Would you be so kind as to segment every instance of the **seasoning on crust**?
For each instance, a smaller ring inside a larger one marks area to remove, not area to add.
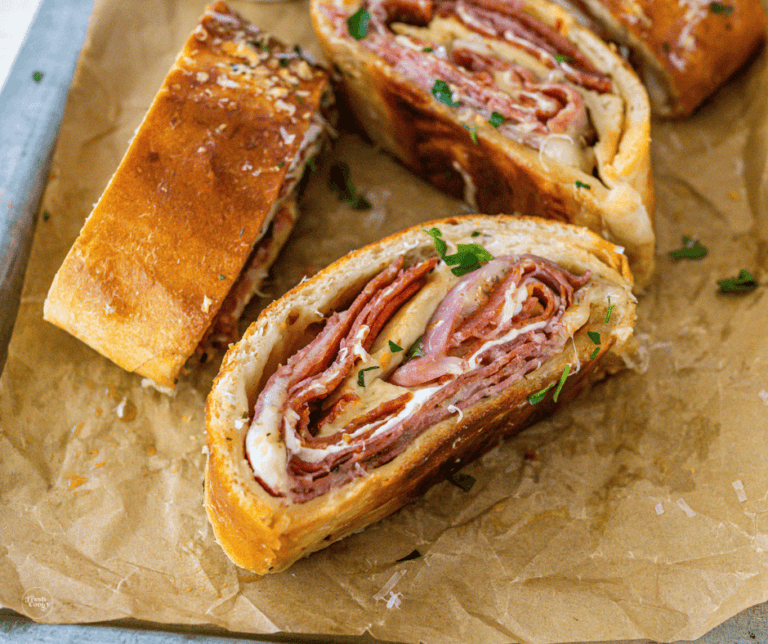
[[[333,102],[328,74],[230,10],[223,1],[207,8],[164,81],[122,161],[88,219],[53,282],[45,303],[44,318],[65,330],[127,370],[143,375],[164,387],[172,387],[181,368],[203,340],[225,344],[236,339],[235,319],[256,290],[296,219],[296,192],[307,161],[321,149],[328,134]]]
[[[489,214],[503,212],[545,216],[587,227],[626,249],[638,288],[647,284],[654,264],[653,195],[650,167],[650,111],[646,91],[627,63],[562,9],[545,0],[363,0],[311,0],[312,21],[326,55],[340,73],[346,100],[370,137],[431,183]],[[357,28],[360,17],[367,18],[366,29]]]
[[[605,39],[614,41],[628,49],[628,57],[645,84],[653,112],[661,117],[685,117],[690,115],[746,62],[764,43],[766,36],[766,12],[760,0],[726,0],[722,1],[666,0],[554,0]]]
[[[393,512],[436,482],[574,396],[588,383],[615,369],[630,346],[635,313],[627,260],[615,247],[586,229],[537,218],[475,215],[436,221],[405,230],[346,256],[270,305],[228,352],[207,402],[207,455],[204,503],[217,540],[234,563],[261,574],[282,570],[299,559]],[[468,248],[488,262],[462,275]],[[446,243],[441,261],[426,230]]]

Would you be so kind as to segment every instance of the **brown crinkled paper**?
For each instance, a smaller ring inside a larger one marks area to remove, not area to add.
[[[52,214],[38,225],[18,319],[0,388],[0,603],[46,622],[84,622],[130,617],[158,622],[219,625],[235,631],[373,635],[384,640],[439,643],[553,642],[643,638],[663,641],[696,638],[735,613],[768,599],[768,299],[766,295],[768,72],[765,53],[690,121],[653,124],[653,157],[657,197],[658,268],[654,282],[640,301],[637,333],[642,349],[635,367],[595,387],[577,401],[464,469],[477,481],[468,493],[446,482],[391,517],[294,565],[285,573],[261,578],[232,566],[213,539],[202,504],[204,401],[220,357],[184,377],[174,397],[164,396],[41,319],[43,301],[54,274],[116,166],[165,73],[203,9],[203,2],[162,0],[129,3],[101,0],[97,5],[70,97],[42,207]],[[413,223],[466,211],[463,205],[433,190],[354,134],[342,132],[334,152],[319,165],[301,202],[303,217],[288,248],[274,268],[270,293],[275,296],[341,254]],[[264,5],[232,4],[264,29],[319,54],[304,1]],[[353,212],[327,185],[331,161],[349,162],[353,180],[375,207]],[[736,296],[717,293],[717,279],[734,276],[744,267],[761,282],[757,290]],[[667,252],[680,247],[683,235],[697,237],[710,253],[701,260],[672,260]],[[416,549],[422,557],[397,562]]]

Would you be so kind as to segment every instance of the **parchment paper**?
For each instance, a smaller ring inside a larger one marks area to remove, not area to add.
[[[386,520],[296,564],[285,573],[261,578],[232,566],[213,539],[202,505],[204,401],[220,357],[184,377],[170,399],[42,320],[42,303],[53,276],[118,162],[134,130],[203,7],[202,1],[162,0],[129,3],[101,0],[96,8],[70,97],[43,205],[7,366],[0,380],[0,602],[44,622],[85,622],[126,617],[187,624],[212,623],[236,631],[371,635],[401,642],[551,642],[643,638],[664,641],[695,638],[746,607],[768,600],[768,300],[766,296],[768,71],[764,54],[688,122],[653,124],[653,157],[657,196],[658,268],[654,282],[639,302],[638,336],[642,350],[634,368],[594,387],[577,401],[464,469],[477,480],[469,493],[446,482]],[[435,191],[343,127],[334,152],[320,164],[301,202],[303,216],[268,288],[274,296],[345,252],[418,221],[467,211],[463,205]],[[303,0],[292,3],[232,5],[267,30],[319,54]],[[351,211],[327,185],[330,163],[338,159],[349,162],[353,181],[375,205],[371,211]],[[718,294],[716,280],[735,275],[745,267],[761,282],[758,290],[740,295]],[[682,235],[697,236],[710,252],[700,261],[671,260],[667,252],[681,246]],[[421,557],[398,562],[416,549]]]

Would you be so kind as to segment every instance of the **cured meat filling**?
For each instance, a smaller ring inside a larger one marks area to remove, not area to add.
[[[435,258],[405,268],[402,257],[370,281],[346,311],[333,313],[317,336],[271,376],[258,398],[246,440],[246,453],[259,483],[273,496],[286,496],[297,502],[306,501],[394,459],[427,428],[504,390],[562,350],[568,337],[562,317],[574,301],[574,293],[591,279],[589,272],[579,277],[545,259],[531,255],[499,257],[458,280]],[[418,323],[425,332],[410,351],[397,345],[404,324]]]
[[[366,35],[358,42],[424,91],[435,95],[441,81],[449,91],[437,99],[461,111],[470,126],[474,116],[492,122],[502,134],[538,151],[554,136],[569,143],[573,149],[558,152],[557,157],[590,173],[595,162],[587,152],[597,138],[587,105],[600,105],[599,96],[613,92],[611,79],[596,68],[575,44],[525,11],[521,0],[364,0],[361,7],[370,14],[370,23]],[[351,38],[348,28],[349,13],[324,4],[324,10],[342,37]]]

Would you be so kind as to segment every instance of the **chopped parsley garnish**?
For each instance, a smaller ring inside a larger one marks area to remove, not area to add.
[[[752,290],[758,286],[758,282],[754,278],[747,270],[741,269],[736,278],[729,278],[722,280],[718,280],[719,288],[721,292],[740,292]]]
[[[336,188],[340,200],[346,203],[355,210],[363,210],[372,208],[371,203],[360,193],[354,187],[350,179],[350,172],[348,164],[342,161],[333,163],[330,172],[330,181],[332,186]]]
[[[488,121],[493,127],[497,128],[504,122],[505,118],[499,113],[494,111]]]
[[[470,475],[459,472],[447,478],[453,484],[461,489],[465,492],[469,492],[475,483],[476,479]]]
[[[608,299],[608,303],[609,305],[605,320],[605,323],[608,324],[609,322],[612,311],[615,305],[611,305],[611,297],[609,294]]]
[[[590,339],[593,343],[593,344],[598,345],[589,357],[590,360],[592,360],[599,354],[601,347],[600,348],[601,342],[601,338],[599,332],[589,331],[588,330],[587,334]]]
[[[405,357],[405,361],[409,361],[413,358],[424,356],[425,354],[421,344],[424,335],[422,334],[409,348],[406,353]]]
[[[556,54],[555,56],[554,54],[554,59],[558,62],[562,63],[563,62],[570,62],[573,60],[571,56],[566,55]]]
[[[436,80],[431,90],[432,95],[441,103],[449,107],[456,107],[460,105],[460,102],[454,102],[453,100],[452,93],[447,83],[442,80]]]
[[[543,400],[547,393],[551,388],[555,386],[555,383],[551,383],[551,384],[537,392],[528,396],[527,399],[530,404],[538,404]]]
[[[282,168],[285,164],[285,161],[282,161],[278,163],[277,166],[278,169]]]
[[[38,71],[34,71],[32,75],[33,80],[37,83],[38,83],[42,80],[44,75],[42,72]]]
[[[423,229],[428,234],[433,237],[436,249],[441,258],[447,265],[452,266],[451,272],[457,276],[462,276],[479,268],[482,262],[490,261],[494,259],[493,255],[480,245],[472,243],[468,244],[457,244],[457,253],[450,255],[446,255],[447,248],[447,244],[442,238],[442,234],[440,230],[435,227],[430,230]]]
[[[567,364],[561,376],[554,393],[553,397],[553,401],[557,402],[559,395],[566,380],[569,374],[570,370],[570,364]]]
[[[730,16],[734,11],[734,7],[731,5],[715,1],[709,3],[710,12],[726,16]]]
[[[577,188],[583,188],[588,190],[591,189],[591,185],[577,180],[575,184]]]
[[[371,367],[361,369],[358,373],[357,384],[361,387],[365,387],[365,381],[364,376],[365,372],[380,368],[377,366],[373,366]]]
[[[228,278],[225,275],[221,274],[219,274],[218,279],[221,280],[225,280]]]
[[[432,47],[424,47],[422,50],[422,52],[427,53],[433,52],[434,51]]]
[[[470,132],[470,136],[474,143],[478,145],[477,134],[477,127],[475,127],[471,129],[468,125],[464,124],[462,124],[464,128],[468,130]]]
[[[478,231],[474,231],[471,233],[471,237],[475,237],[482,236],[480,235],[483,234]]]
[[[50,218],[50,212],[46,210],[44,210],[42,214],[42,216],[44,221],[48,221]]]
[[[393,341],[389,340],[388,342],[390,351],[394,353],[399,352],[403,350],[403,348],[399,346],[395,343]]]
[[[370,19],[370,15],[366,10],[361,7],[360,9],[349,17],[347,21],[348,29],[351,36],[357,40],[364,38],[367,34]]]
[[[289,61],[287,58],[283,57],[282,56],[279,60],[279,64],[283,67],[287,67],[289,65]]]
[[[683,245],[680,249],[672,251],[669,253],[672,258],[679,259],[700,259],[707,255],[708,251],[697,239],[685,236],[683,236]]]

